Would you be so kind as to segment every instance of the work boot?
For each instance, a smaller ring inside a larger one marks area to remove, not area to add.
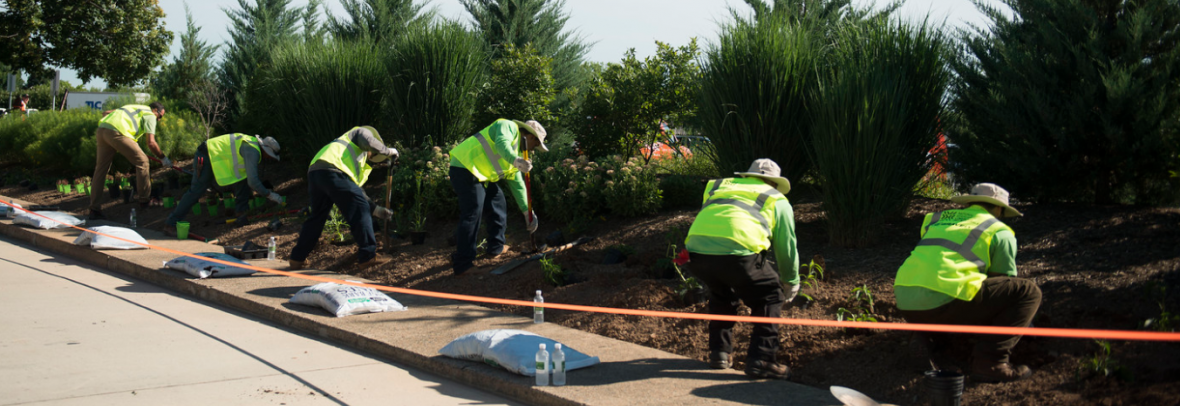
[[[106,220],[107,218],[98,210],[91,209],[89,212],[87,219],[90,220]]]
[[[753,378],[766,379],[784,380],[788,379],[790,370],[787,366],[773,362],[761,360],[748,361],[744,374]]]
[[[299,261],[291,259],[288,260],[289,268],[291,270],[300,270],[304,269],[306,265],[306,261]]]
[[[1032,370],[1028,367],[1024,365],[1014,365],[1007,362],[999,363],[983,362],[985,363],[973,362],[971,378],[974,382],[989,383],[1008,382],[1017,381],[1031,376]]]
[[[720,351],[714,351],[709,354],[709,364],[712,369],[730,369],[733,365],[733,354]]]
[[[357,269],[362,269],[371,267],[376,265],[380,265],[388,262],[392,260],[392,258],[386,255],[381,254],[377,254],[374,258],[357,264]]]
[[[162,229],[162,231],[166,236],[171,237],[176,237],[177,235],[177,230],[175,226],[176,225],[165,225]]]
[[[508,254],[510,247],[509,245],[503,245],[502,249],[500,253],[493,254],[489,252],[485,255],[487,259],[497,259]]]

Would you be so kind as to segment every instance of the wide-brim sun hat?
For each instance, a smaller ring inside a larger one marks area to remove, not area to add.
[[[261,137],[255,134],[255,136],[259,141],[261,149],[268,155],[277,161],[281,160],[280,159],[279,152],[281,148],[277,140],[272,137]]]
[[[1000,217],[1011,217],[1024,216],[1021,212],[1010,206],[1009,192],[997,185],[992,183],[981,183],[974,186],[970,194],[952,197],[951,201],[956,203],[965,204],[975,203],[979,202],[992,204],[1004,208]]]
[[[770,181],[776,184],[776,189],[783,194],[787,194],[791,188],[789,180],[781,176],[781,169],[773,160],[765,158],[754,160],[747,172],[735,172],[735,175],[747,177],[755,177]]]
[[[541,144],[537,148],[543,152],[548,152],[549,150],[545,144],[545,140],[547,133],[543,126],[535,120],[531,120],[524,122],[517,120],[513,120],[520,128],[536,136]]]
[[[368,161],[374,163],[379,163],[383,162],[389,158],[389,156],[380,154],[369,154]],[[360,128],[368,130],[372,135],[375,138],[384,145],[384,142],[379,133],[374,127],[370,126],[360,126]]]

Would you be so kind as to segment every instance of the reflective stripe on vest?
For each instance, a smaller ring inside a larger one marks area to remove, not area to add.
[[[247,178],[248,174],[246,165],[241,155],[241,148],[245,145],[252,147],[261,154],[261,147],[256,138],[246,134],[232,133],[208,139],[205,143],[209,156],[209,162],[218,185],[223,186],[231,185]]]
[[[126,107],[123,107],[118,110],[123,112],[127,115],[131,122],[133,127],[133,134],[138,134],[139,130],[139,121],[137,116],[136,118],[136,112],[127,109]]]
[[[704,202],[688,233],[687,241],[697,238],[727,239],[740,245],[751,252],[762,252],[770,247],[776,220],[776,206],[778,199],[786,199],[777,189],[764,183],[760,179],[738,178],[716,179],[703,196]]]
[[[141,105],[127,105],[114,110],[109,114],[100,119],[100,124],[103,123],[110,125],[118,134],[130,137],[138,141],[139,132],[141,131],[140,122],[145,116],[152,114],[150,107]]]
[[[354,174],[361,174],[361,169],[358,162],[358,155],[360,155],[355,146],[351,142],[340,139],[337,139],[332,142],[344,145],[349,156],[349,163],[351,163],[352,169]]]
[[[701,210],[713,205],[722,204],[734,205],[745,210],[760,222],[767,235],[772,235],[772,232],[769,220],[761,213],[767,200],[772,196],[776,194],[782,194],[772,187],[771,189],[760,194],[757,198],[754,206],[736,199],[719,199],[708,201],[703,205]],[[710,196],[718,189],[715,186],[710,192]],[[721,182],[715,182],[717,185]]]
[[[504,175],[504,171],[500,163],[502,157],[492,149],[486,137],[485,137],[482,132],[476,134],[474,137],[479,141],[484,151],[484,154],[492,165],[499,179],[503,179]]]
[[[314,165],[318,160],[331,164],[351,178],[359,186],[363,186],[372,168],[364,162],[368,155],[368,151],[363,151],[357,146],[351,142],[351,135],[360,127],[355,127],[343,135],[325,145],[313,158],[310,165]]]
[[[961,245],[947,239],[939,238],[925,238],[919,241],[918,246],[939,246],[955,252],[962,256],[968,261],[974,263],[979,269],[981,273],[988,264],[971,250],[985,231],[999,220],[994,218],[991,218],[972,229],[968,236]],[[936,223],[940,217],[941,211],[932,217],[930,224]],[[927,225],[928,230],[931,225]]]

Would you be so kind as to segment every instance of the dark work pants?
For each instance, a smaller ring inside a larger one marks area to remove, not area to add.
[[[343,218],[349,225],[351,234],[358,248],[358,262],[364,262],[376,257],[376,240],[372,224],[371,212],[374,208],[361,188],[344,173],[331,170],[317,170],[308,172],[308,186],[310,201],[310,216],[303,224],[296,244],[290,253],[289,260],[304,261],[319,242],[324,225],[329,218],[332,205],[338,207]]]
[[[194,154],[192,169],[194,174],[190,189],[181,199],[173,211],[166,220],[165,225],[174,226],[178,221],[183,221],[192,207],[197,203],[215,179],[206,148],[203,143]],[[240,181],[235,194],[235,209],[237,213],[246,213],[249,208],[249,201],[253,194],[248,181]]]
[[[737,256],[691,254],[691,273],[709,289],[710,295],[708,310],[710,314],[736,315],[740,302],[752,309],[752,316],[776,318],[780,317],[782,304],[785,300],[778,273],[759,255]],[[747,363],[753,360],[775,362],[779,344],[778,324],[754,323],[747,358]],[[733,353],[733,328],[736,323],[731,321],[711,321],[709,325],[709,350]]]
[[[907,321],[912,323],[995,326],[1002,327],[1028,327],[1041,303],[1041,291],[1031,279],[993,276],[985,280],[980,290],[971,301],[956,300],[934,309],[919,311],[900,310]],[[988,335],[979,335],[974,351],[976,362],[984,361],[998,363],[1008,362],[1011,351],[1022,337],[1018,335]],[[937,339],[945,339],[944,335],[933,335]]]
[[[496,183],[480,183],[468,169],[451,166],[449,173],[452,185],[458,197],[460,216],[459,223],[455,231],[456,251],[452,256],[452,264],[455,274],[460,274],[470,268],[476,256],[476,247],[478,240],[478,233],[481,223],[481,218],[486,221],[488,240],[486,250],[490,253],[501,253],[505,243],[505,230],[507,219],[507,204],[503,192]]]

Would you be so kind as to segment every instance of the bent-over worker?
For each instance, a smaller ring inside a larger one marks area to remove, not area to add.
[[[182,198],[165,222],[164,232],[168,235],[176,235],[176,222],[183,221],[189,211],[199,200],[214,180],[220,186],[228,186],[236,183],[240,183],[235,193],[236,212],[245,214],[249,208],[249,203],[252,190],[276,203],[283,203],[283,199],[279,194],[267,189],[259,176],[258,168],[264,156],[277,162],[279,158],[280,144],[272,137],[262,137],[238,133],[234,133],[214,137],[201,144],[195,152],[192,167],[194,173],[190,189]]]
[[[91,181],[91,185],[103,185],[116,152],[127,158],[135,169],[136,176],[137,200],[141,208],[148,208],[150,201],[150,176],[148,159],[137,143],[143,135],[147,135],[147,145],[155,155],[161,158],[165,167],[171,167],[171,162],[160,149],[155,138],[157,122],[165,116],[165,107],[159,102],[153,102],[149,106],[137,105],[126,105],[108,112],[100,121],[96,134],[96,149],[97,153],[96,166]],[[90,193],[89,217],[90,220],[105,219],[101,212],[101,204],[104,198],[105,193]]]
[[[494,258],[508,251],[504,235],[507,218],[507,205],[501,186],[505,186],[512,194],[525,218],[526,228],[534,233],[539,223],[535,214],[528,209],[524,178],[521,174],[532,170],[532,162],[521,157],[521,151],[537,150],[547,152],[549,148],[545,145],[546,131],[539,122],[531,120],[526,122],[504,119],[499,119],[475,135],[469,137],[450,151],[451,159],[449,173],[451,183],[458,197],[460,220],[455,232],[456,251],[452,256],[453,275],[460,275],[473,267],[476,256],[477,234],[483,218],[487,222],[487,253]]]
[[[783,303],[792,301],[799,290],[799,265],[794,226],[793,210],[785,195],[790,189],[790,181],[780,176],[780,167],[771,159],[757,159],[745,173],[734,173],[742,177],[712,180],[707,185],[702,208],[694,220],[686,238],[685,245],[690,254],[691,273],[707,287],[710,293],[708,309],[710,314],[737,315],[739,304],[743,303],[751,309],[752,316],[780,318]],[[790,367],[776,362],[779,341],[778,324],[754,323],[746,359],[745,375],[755,378],[788,379]],[[731,321],[710,321],[709,326],[709,364],[716,369],[729,369],[733,364],[733,328],[736,323]],[[772,249],[778,269],[772,269],[767,258]]]
[[[1017,278],[1015,259],[1017,247],[1014,231],[997,218],[1022,216],[1020,212],[1009,205],[1009,192],[994,184],[982,183],[974,187],[970,195],[953,197],[951,201],[962,204],[964,208],[927,214],[921,226],[921,240],[897,272],[894,285],[897,307],[906,320],[912,323],[1028,327],[1041,303],[1041,291],[1032,280]],[[1019,380],[1031,376],[1032,370],[1023,365],[1013,366],[1008,357],[1021,335],[978,335],[973,355],[971,379],[980,382],[1003,382]],[[935,335],[932,349],[937,357],[942,337]]]
[[[391,211],[370,201],[362,188],[372,170],[368,162],[379,163],[398,157],[398,151],[385,145],[376,129],[370,126],[355,127],[326,145],[313,158],[308,171],[308,187],[310,203],[310,214],[308,219],[304,222],[297,241],[289,256],[289,269],[296,270],[305,268],[307,258],[318,243],[325,224],[329,217],[332,206],[336,206],[347,223],[357,247],[357,263],[361,268],[382,264],[390,260],[389,256],[377,254],[377,242],[372,223],[372,217],[387,219],[393,215]]]

